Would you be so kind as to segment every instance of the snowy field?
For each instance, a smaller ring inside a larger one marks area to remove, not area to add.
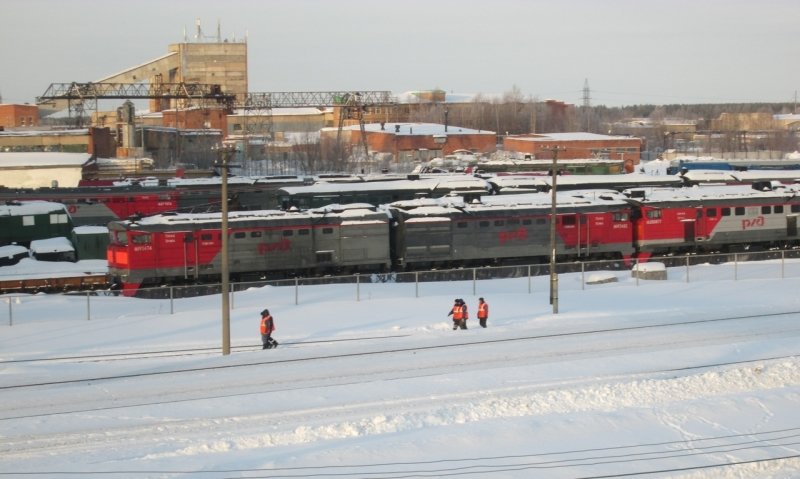
[[[410,284],[364,284],[356,300],[352,284],[305,287],[296,305],[294,288],[264,287],[234,294],[231,316],[231,355],[221,355],[220,296],[176,300],[171,315],[169,302],[110,296],[91,297],[93,315],[87,320],[85,296],[15,296],[0,304],[0,477],[227,478],[352,478],[484,477],[501,478],[679,477],[684,478],[788,478],[800,475],[800,278],[775,274],[775,263],[759,263],[734,281],[729,265],[705,266],[700,279],[685,282],[683,268],[669,269],[667,281],[633,280],[628,272],[615,273],[618,281],[581,287],[581,275],[562,275],[558,314],[551,313],[547,277],[535,277],[529,294],[527,278],[477,282],[451,283],[422,284],[418,298]],[[275,315],[279,349],[260,350],[259,313],[266,306]],[[453,332],[447,313],[456,297],[464,298],[470,309],[469,330]],[[481,329],[474,318],[479,295],[490,304],[489,328]],[[771,269],[761,277],[753,272],[757,268]]]

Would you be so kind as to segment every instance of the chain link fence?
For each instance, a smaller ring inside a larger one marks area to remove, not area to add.
[[[267,286],[278,288],[284,302],[298,304],[319,301],[328,296],[327,291],[312,286],[331,285],[346,300],[364,301],[388,298],[415,298],[432,295],[463,296],[481,294],[481,281],[508,280],[504,285],[504,292],[524,294],[549,294],[550,264],[482,267],[412,272],[400,272],[230,283],[230,306],[235,309],[237,294]],[[650,263],[662,263],[669,280],[689,283],[709,281],[800,278],[800,250],[780,250],[776,251],[660,257]],[[45,318],[52,314],[53,302],[68,303],[71,309],[81,304],[87,320],[120,316],[118,299],[122,297],[118,291],[87,291],[48,295],[7,294],[0,296],[1,305],[6,306],[7,326],[28,318]],[[627,264],[619,260],[563,263],[556,264],[560,291],[577,290],[600,287],[636,287],[647,280],[637,273],[638,264]],[[221,284],[141,288],[137,294],[137,311],[141,311],[141,302],[145,302],[145,308],[151,315],[168,315],[192,310],[193,306],[189,298],[221,294]]]

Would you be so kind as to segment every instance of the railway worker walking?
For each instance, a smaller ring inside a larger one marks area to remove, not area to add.
[[[261,349],[270,349],[278,346],[278,342],[270,336],[275,329],[274,321],[267,308],[261,312],[261,318],[260,329],[263,347]]]
[[[480,297],[479,299],[477,317],[479,321],[481,327],[486,328],[489,312],[489,305],[485,302],[483,297]]]
[[[462,299],[456,299],[453,306],[451,310],[448,314],[448,316],[452,316],[453,322],[453,330],[459,329],[467,329],[466,320],[468,319],[468,315],[466,305]]]

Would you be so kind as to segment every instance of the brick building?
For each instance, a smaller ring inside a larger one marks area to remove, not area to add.
[[[588,159],[592,158],[621,160],[624,162],[626,171],[634,171],[640,160],[642,142],[640,138],[620,136],[612,136],[589,133],[577,132],[569,133],[532,134],[524,135],[510,136],[503,138],[503,150],[522,157],[529,156],[535,159],[553,159],[553,148],[559,148],[557,159]]]
[[[436,157],[442,157],[458,150],[465,150],[487,154],[496,151],[496,134],[492,131],[483,131],[431,123],[371,123],[365,125],[366,143],[370,156],[388,156],[393,164],[407,164],[419,161],[426,161]],[[361,144],[361,131],[359,125],[343,127],[341,139],[355,149]],[[321,132],[321,140],[324,148],[337,140],[338,128],[324,128]]]
[[[39,125],[39,110],[37,106],[24,104],[0,104],[0,129],[21,128],[25,128],[34,127]]]

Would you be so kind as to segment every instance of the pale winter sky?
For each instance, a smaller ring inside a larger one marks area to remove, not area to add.
[[[219,20],[224,38],[248,38],[250,91],[388,90],[399,93],[411,90],[440,88],[457,93],[503,94],[516,86],[523,94],[540,99],[552,98],[582,104],[584,81],[588,79],[592,104],[612,105],[726,102],[792,102],[800,85],[799,1],[793,0],[674,0],[659,2],[632,0],[483,0],[405,0],[401,1],[331,0],[214,1],[202,0],[139,1],[135,2],[76,0],[4,0],[0,6],[0,90],[4,103],[33,102],[51,83],[93,81],[165,54],[169,44],[183,42],[184,29],[191,40],[199,17],[205,35],[215,36]]]

